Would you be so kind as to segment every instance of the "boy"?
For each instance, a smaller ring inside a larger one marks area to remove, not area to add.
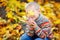
[[[26,11],[27,15],[26,15],[28,19],[26,22],[27,23],[26,28],[26,33],[25,33],[21,36],[21,40],[50,40],[53,36],[51,35],[53,35],[51,31],[51,27],[52,27],[50,22],[45,16],[40,13],[40,8],[38,4],[34,2],[30,2],[32,3],[28,3],[26,6]]]

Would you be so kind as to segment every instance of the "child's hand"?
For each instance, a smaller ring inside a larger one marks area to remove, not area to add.
[[[51,39],[53,38],[53,34],[49,34],[51,35],[47,36]]]
[[[37,25],[35,21],[30,18],[31,19],[29,19],[25,22],[32,27],[35,28]]]
[[[40,36],[40,38],[45,38],[46,36],[46,34],[42,33]]]

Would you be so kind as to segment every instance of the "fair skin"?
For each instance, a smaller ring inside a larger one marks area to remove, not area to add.
[[[31,20],[36,20],[39,16],[40,12],[40,9],[36,10],[33,6],[27,9],[26,10],[27,16],[26,14],[27,17],[33,19]],[[29,13],[32,12],[34,13]],[[32,14],[34,15],[29,15]]]
[[[35,21],[39,17],[40,10],[35,10],[34,7],[31,7],[30,9],[29,8],[26,10],[27,15],[26,15],[28,17],[28,20],[26,22],[29,25],[32,25],[33,24],[34,26],[31,27],[35,28],[37,25]],[[29,13],[30,10],[32,9],[32,12],[34,13],[34,15],[31,15]],[[33,34],[30,33],[28,33],[29,36],[33,36]],[[33,9],[32,8],[33,8]]]
[[[35,21],[39,16],[40,14],[40,9],[36,10],[35,7],[33,7],[26,9],[26,11],[27,15],[26,15],[28,19],[27,21],[26,19],[26,22],[29,26],[34,25],[31,27],[35,29],[37,26],[38,26]],[[46,36],[45,33],[42,37],[40,34],[40,38],[44,38]],[[33,36],[33,34],[29,33],[28,34],[29,36]],[[32,12],[33,15],[31,15]],[[53,37],[51,36],[50,36],[51,38]],[[30,11],[31,11],[31,12],[30,13]]]
[[[36,27],[37,23],[36,25],[35,20],[39,17],[40,11],[40,9],[36,10],[34,6],[32,6],[27,9],[26,10],[27,15],[26,15],[28,19],[27,21],[26,21],[28,25],[34,24]],[[31,15],[32,14],[34,15]],[[33,26],[33,28],[34,28],[34,27]]]

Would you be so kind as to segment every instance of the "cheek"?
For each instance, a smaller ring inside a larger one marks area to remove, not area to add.
[[[38,18],[39,16],[39,14],[35,14],[35,16],[33,17]]]
[[[36,19],[38,17],[35,15],[31,17],[34,19]]]
[[[40,13],[40,10],[34,10],[35,13]]]

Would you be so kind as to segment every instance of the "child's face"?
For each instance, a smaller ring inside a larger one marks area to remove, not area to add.
[[[28,18],[32,18],[33,20],[37,19],[39,15],[39,11],[35,9],[31,9],[27,10],[27,16]]]

